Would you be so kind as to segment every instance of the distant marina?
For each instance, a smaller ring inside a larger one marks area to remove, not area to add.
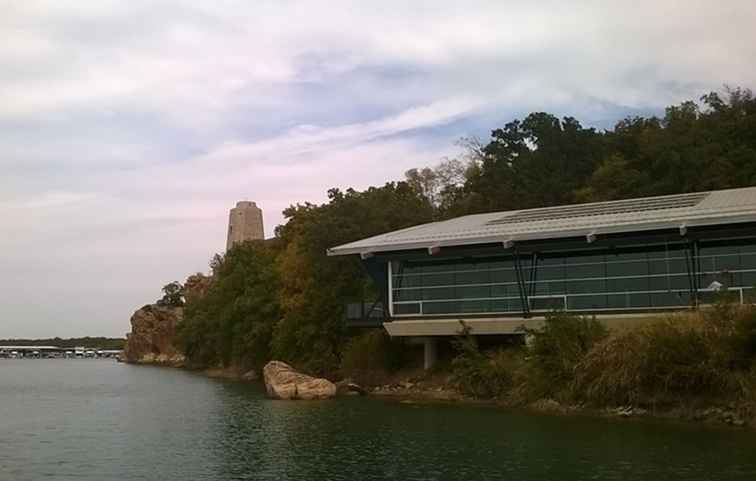
[[[17,346],[9,345],[0,345],[0,359],[95,359],[118,358],[121,350],[102,349],[81,347],[67,348],[69,347],[49,346],[21,345]]]

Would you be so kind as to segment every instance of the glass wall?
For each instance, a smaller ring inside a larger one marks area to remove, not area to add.
[[[532,312],[559,309],[578,311],[625,310],[685,307],[690,305],[690,280],[686,263],[686,250],[683,245],[665,245],[632,249],[582,253],[540,254],[535,261],[533,255],[520,255],[524,285]],[[397,316],[460,314],[515,313],[522,312],[522,302],[512,256],[496,257],[411,261],[393,261],[391,265],[391,287],[393,314]],[[745,242],[700,244],[698,273],[699,297],[705,302],[712,298],[712,291],[719,287],[732,289],[738,296],[749,297],[756,280],[756,239]]]

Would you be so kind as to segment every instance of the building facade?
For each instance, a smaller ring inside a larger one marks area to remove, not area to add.
[[[329,255],[359,254],[380,289],[384,328],[393,336],[426,337],[457,335],[462,319],[474,334],[512,334],[522,325],[537,327],[545,313],[556,310],[596,315],[609,324],[652,312],[686,309],[711,302],[717,292],[727,291],[740,302],[752,302],[756,283],[756,188],[738,189],[474,215],[414,227],[331,248]]]
[[[247,201],[238,201],[235,208],[230,209],[226,249],[228,250],[235,244],[249,240],[264,240],[263,214],[261,209],[257,206],[255,202]]]

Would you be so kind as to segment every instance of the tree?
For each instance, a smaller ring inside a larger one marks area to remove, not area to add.
[[[278,259],[281,282],[280,297],[282,316],[274,331],[272,352],[275,357],[295,364],[312,372],[323,373],[333,372],[338,366],[342,349],[348,337],[343,322],[345,303],[376,299],[377,294],[359,260],[353,256],[339,257],[327,257],[326,250],[331,247],[366,237],[431,221],[434,211],[425,198],[406,182],[398,182],[370,188],[365,191],[331,189],[328,194],[329,202],[320,206],[309,204],[292,206],[283,212],[289,221],[277,229],[276,234],[283,247]]]
[[[177,281],[173,281],[163,287],[162,291],[164,294],[162,298],[157,301],[158,305],[170,307],[180,307],[184,305],[183,292],[183,287],[181,283]]]
[[[547,113],[532,113],[523,120],[514,120],[500,129],[493,130],[491,140],[483,149],[483,158],[479,168],[470,171],[465,187],[471,212],[520,209],[575,202],[575,191],[583,186],[602,158],[606,150],[602,135],[593,129],[583,128],[575,118],[566,117],[561,120]]]
[[[438,210],[444,205],[448,203],[447,197],[464,184],[467,166],[462,160],[446,158],[432,168],[426,167],[421,169],[415,168],[409,170],[405,172],[405,179],[408,185],[427,201],[430,206]]]
[[[280,316],[279,294],[279,276],[276,267],[276,248],[259,241],[248,241],[234,246],[223,256],[216,255],[212,261],[213,279],[203,296],[198,297],[187,304],[183,321],[179,326],[179,345],[191,363],[203,366],[216,365],[235,365],[258,368],[270,359],[270,343],[274,327]]]

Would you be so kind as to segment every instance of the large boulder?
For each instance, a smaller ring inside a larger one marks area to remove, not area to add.
[[[305,400],[333,398],[336,394],[336,386],[331,381],[321,378],[317,378],[300,373],[296,371],[286,363],[279,361],[270,361],[263,369],[263,376],[267,392],[270,397],[276,399],[290,400],[299,399]]]
[[[183,309],[179,307],[165,306],[153,304],[143,306],[132,315],[131,320],[132,331],[127,334],[123,355],[125,361],[130,363],[159,364],[178,366],[184,364],[184,357],[174,346],[176,335],[176,327],[181,321],[183,317]]]

